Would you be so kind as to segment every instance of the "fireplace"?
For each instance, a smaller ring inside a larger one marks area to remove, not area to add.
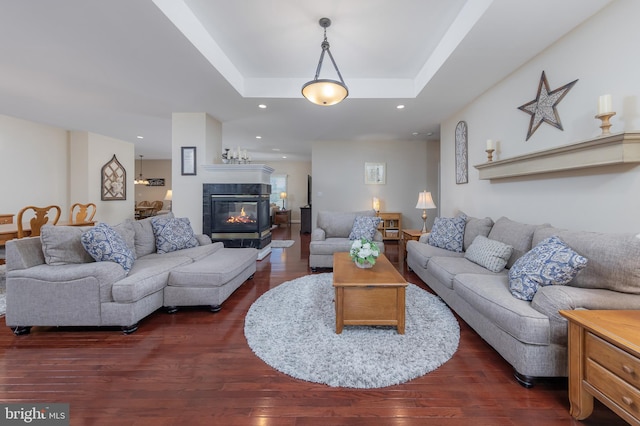
[[[258,249],[263,249],[271,243],[271,236],[269,200],[271,186],[267,184],[262,184],[218,183],[220,184],[203,184],[203,232],[210,236],[214,242],[219,241],[223,242],[226,247],[252,247]]]

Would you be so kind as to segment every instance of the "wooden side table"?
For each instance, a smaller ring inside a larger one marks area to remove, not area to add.
[[[403,229],[400,241],[400,250],[399,248],[400,263],[403,263],[405,258],[407,254],[406,245],[407,241],[413,240],[417,242],[422,234],[423,234],[421,229]]]
[[[623,310],[561,310],[559,313],[568,320],[568,354],[570,414],[579,421],[586,418],[593,412],[593,399],[596,398],[629,423],[633,425],[640,425],[640,335],[637,331],[640,327],[640,310],[627,311]]]
[[[279,210],[275,212],[275,224],[279,226],[281,224],[285,224],[290,227],[291,221],[291,210]]]

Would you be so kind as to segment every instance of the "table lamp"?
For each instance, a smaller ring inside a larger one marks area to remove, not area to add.
[[[423,227],[421,231],[423,233],[427,232],[426,224],[427,216],[426,209],[432,209],[437,207],[434,203],[430,192],[425,191],[419,193],[419,198],[415,208],[419,209],[423,209],[422,217],[423,221]]]
[[[167,206],[168,210],[172,210],[172,191],[170,188],[166,193],[164,199],[164,201],[167,201]]]
[[[376,212],[376,214],[378,214],[380,210],[380,202],[379,198],[375,197],[373,197],[372,203],[372,207]]]
[[[281,210],[285,210],[285,200],[287,197],[287,193],[285,192],[281,192],[280,195],[280,199],[282,199],[282,206]]]

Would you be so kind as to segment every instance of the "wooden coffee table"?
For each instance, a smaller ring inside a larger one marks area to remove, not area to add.
[[[396,326],[398,334],[405,334],[405,293],[407,282],[383,254],[379,256],[373,268],[367,269],[358,268],[350,258],[349,253],[334,253],[333,260],[333,284],[335,289],[336,333],[341,334],[344,325],[387,325]]]

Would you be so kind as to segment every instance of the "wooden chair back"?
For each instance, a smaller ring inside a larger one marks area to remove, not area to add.
[[[156,215],[160,210],[162,210],[164,204],[163,201],[154,201],[151,203],[152,211],[152,215]]]
[[[17,224],[18,238],[23,238],[27,236],[39,236],[42,225],[49,223],[53,225],[57,224],[61,214],[60,206],[52,205],[45,207],[28,206],[20,210],[17,216]],[[30,234],[26,236],[23,226],[23,214],[32,210],[34,215],[30,220]],[[53,219],[49,221],[52,215]]]
[[[71,206],[69,216],[69,224],[88,223],[92,222],[94,217],[96,213],[97,208],[94,203],[81,204],[83,203],[76,203]]]

